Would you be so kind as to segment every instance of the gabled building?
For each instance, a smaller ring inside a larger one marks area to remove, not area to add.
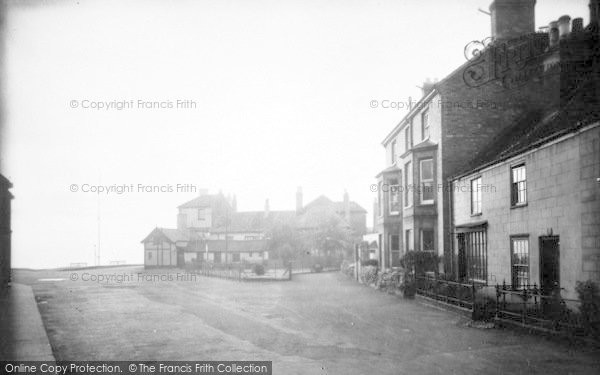
[[[270,210],[269,201],[265,201],[264,211],[252,211],[238,212],[235,198],[229,199],[221,194],[207,194],[203,192],[200,196],[179,206],[177,218],[177,229],[156,228],[145,238],[141,241],[144,245],[144,263],[146,267],[182,267],[208,261],[213,264],[258,263],[269,259],[269,234],[275,226],[284,225],[299,231],[312,231],[323,221],[334,217],[358,239],[364,234],[366,223],[366,211],[355,202],[350,201],[347,192],[342,202],[335,202],[322,195],[304,207],[301,188],[296,195],[296,210],[278,211]]]
[[[11,278],[11,237],[12,233],[11,226],[11,201],[14,198],[10,191],[12,187],[12,183],[2,175],[0,175],[0,289],[2,289],[9,285]]]
[[[554,24],[549,33],[536,32],[534,26],[535,0],[514,1],[510,0],[494,0],[490,8],[492,21],[492,42],[481,41],[481,52],[473,56],[464,64],[439,82],[426,82],[423,86],[423,96],[382,141],[385,151],[385,168],[376,176],[378,183],[378,202],[374,227],[379,234],[379,262],[382,269],[398,266],[401,255],[410,250],[435,251],[443,260],[439,270],[454,274],[452,250],[451,200],[449,178],[461,173],[474,156],[485,150],[515,122],[534,122],[551,114],[559,109],[570,88],[564,79],[565,75],[555,74],[551,58],[554,44],[559,43],[571,33],[571,24],[565,26],[565,18],[559,23]],[[576,34],[583,28],[581,19],[574,19],[573,26]]]

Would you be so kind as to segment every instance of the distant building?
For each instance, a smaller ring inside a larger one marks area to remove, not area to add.
[[[350,201],[347,192],[342,202],[335,202],[322,195],[304,207],[302,192],[299,188],[296,197],[296,210],[280,211],[272,211],[266,199],[264,211],[254,211],[238,212],[236,198],[229,199],[221,194],[212,194],[202,193],[199,197],[178,206],[177,229],[155,228],[142,242],[144,246],[144,263],[146,267],[180,267],[202,262],[217,264],[234,264],[242,262],[253,263],[262,262],[269,259],[269,232],[277,225],[287,225],[297,231],[308,231],[315,230],[321,222],[335,216],[358,240],[364,233],[366,226],[366,211],[355,202]]]
[[[10,283],[11,279],[11,207],[11,203],[13,196],[9,191],[12,187],[12,183],[2,175],[0,175],[0,289],[2,289]]]

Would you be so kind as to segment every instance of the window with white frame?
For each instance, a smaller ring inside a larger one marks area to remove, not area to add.
[[[400,192],[400,188],[399,183],[397,179],[390,179],[389,182],[388,200],[389,202],[389,212],[391,215],[395,215],[399,214],[401,209],[400,204],[401,197]]]
[[[514,206],[523,205],[527,203],[527,193],[526,172],[526,168],[524,164],[520,164],[511,168],[511,205]]]
[[[421,195],[421,204],[432,204],[434,201],[434,188],[433,165],[433,159],[425,159],[420,161],[420,171]]]
[[[477,215],[482,213],[482,179],[483,178],[479,177],[471,180],[471,215]]]
[[[405,172],[404,182],[405,180],[404,195],[404,203],[405,207],[410,207],[412,204],[413,181],[412,176],[412,164],[410,161],[405,164],[404,172]]]
[[[405,151],[407,151],[411,149],[413,144],[412,139],[413,138],[412,133],[412,118],[410,122],[406,127],[405,130]]]
[[[512,277],[512,284],[513,288],[519,289],[527,287],[529,284],[529,237],[511,237],[511,255]]]
[[[393,164],[397,163],[396,162],[396,140],[393,140],[391,143],[390,149],[391,157],[390,163]]]
[[[422,136],[422,140],[424,140],[428,139],[430,135],[429,120],[429,114],[427,110],[421,114],[421,124]]]

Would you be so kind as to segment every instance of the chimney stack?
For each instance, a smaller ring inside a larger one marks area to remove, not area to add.
[[[270,199],[266,199],[265,201],[264,214],[265,218],[268,218],[270,213],[269,200]]]
[[[297,189],[296,198],[296,213],[299,214],[300,214],[303,209],[303,196],[302,187],[298,187]]]
[[[425,82],[423,84],[422,89],[423,97],[427,96],[433,89],[434,87],[434,82],[432,82],[430,78],[427,78]]]
[[[579,33],[584,31],[584,29],[583,18],[574,18],[572,22],[572,33]]]
[[[594,24],[598,24],[600,20],[600,0],[590,0],[589,9],[590,7],[590,25]]]
[[[563,15],[558,19],[558,23],[559,37],[561,39],[567,38],[571,31],[571,24],[570,26],[571,17],[567,15]]]
[[[492,36],[493,40],[503,40],[512,39],[535,32],[535,8],[536,0],[494,0],[490,6]]]

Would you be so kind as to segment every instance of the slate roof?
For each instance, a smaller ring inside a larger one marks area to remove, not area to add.
[[[546,115],[538,111],[531,111],[525,114],[515,121],[514,125],[508,127],[502,132],[481,152],[475,156],[455,178],[459,178],[465,175],[470,174],[524,152],[536,148],[565,135],[571,133],[600,120],[600,106],[591,94],[595,88],[591,82],[576,91],[570,100],[562,109]]]
[[[315,207],[322,206],[331,206],[335,211],[342,214],[345,210],[343,201],[334,202],[324,195],[323,194],[306,205],[303,209],[305,211]],[[353,201],[349,201],[350,208],[350,212],[366,213],[367,211],[357,203]]]
[[[217,204],[222,204],[227,203],[226,199],[223,195],[219,193],[220,194],[205,194],[195,198],[177,207],[180,208],[192,208],[209,207],[213,207]]]
[[[396,164],[386,168],[378,173],[375,177],[377,178],[383,174],[396,173],[400,171],[400,167],[399,169]]]
[[[165,228],[161,228],[157,227],[145,238],[141,242],[143,243],[148,241],[156,235],[161,234],[165,236],[169,242],[174,243],[183,241],[186,242],[190,240],[190,234],[186,231],[182,231],[177,229]]]
[[[226,231],[231,232],[262,232],[270,228],[273,224],[286,223],[290,223],[294,221],[296,217],[296,211],[270,211],[266,217],[265,215],[265,211],[248,211],[246,212],[240,212],[232,213],[229,218],[229,224],[226,229],[225,226],[220,226],[211,230],[216,233],[222,233]]]

